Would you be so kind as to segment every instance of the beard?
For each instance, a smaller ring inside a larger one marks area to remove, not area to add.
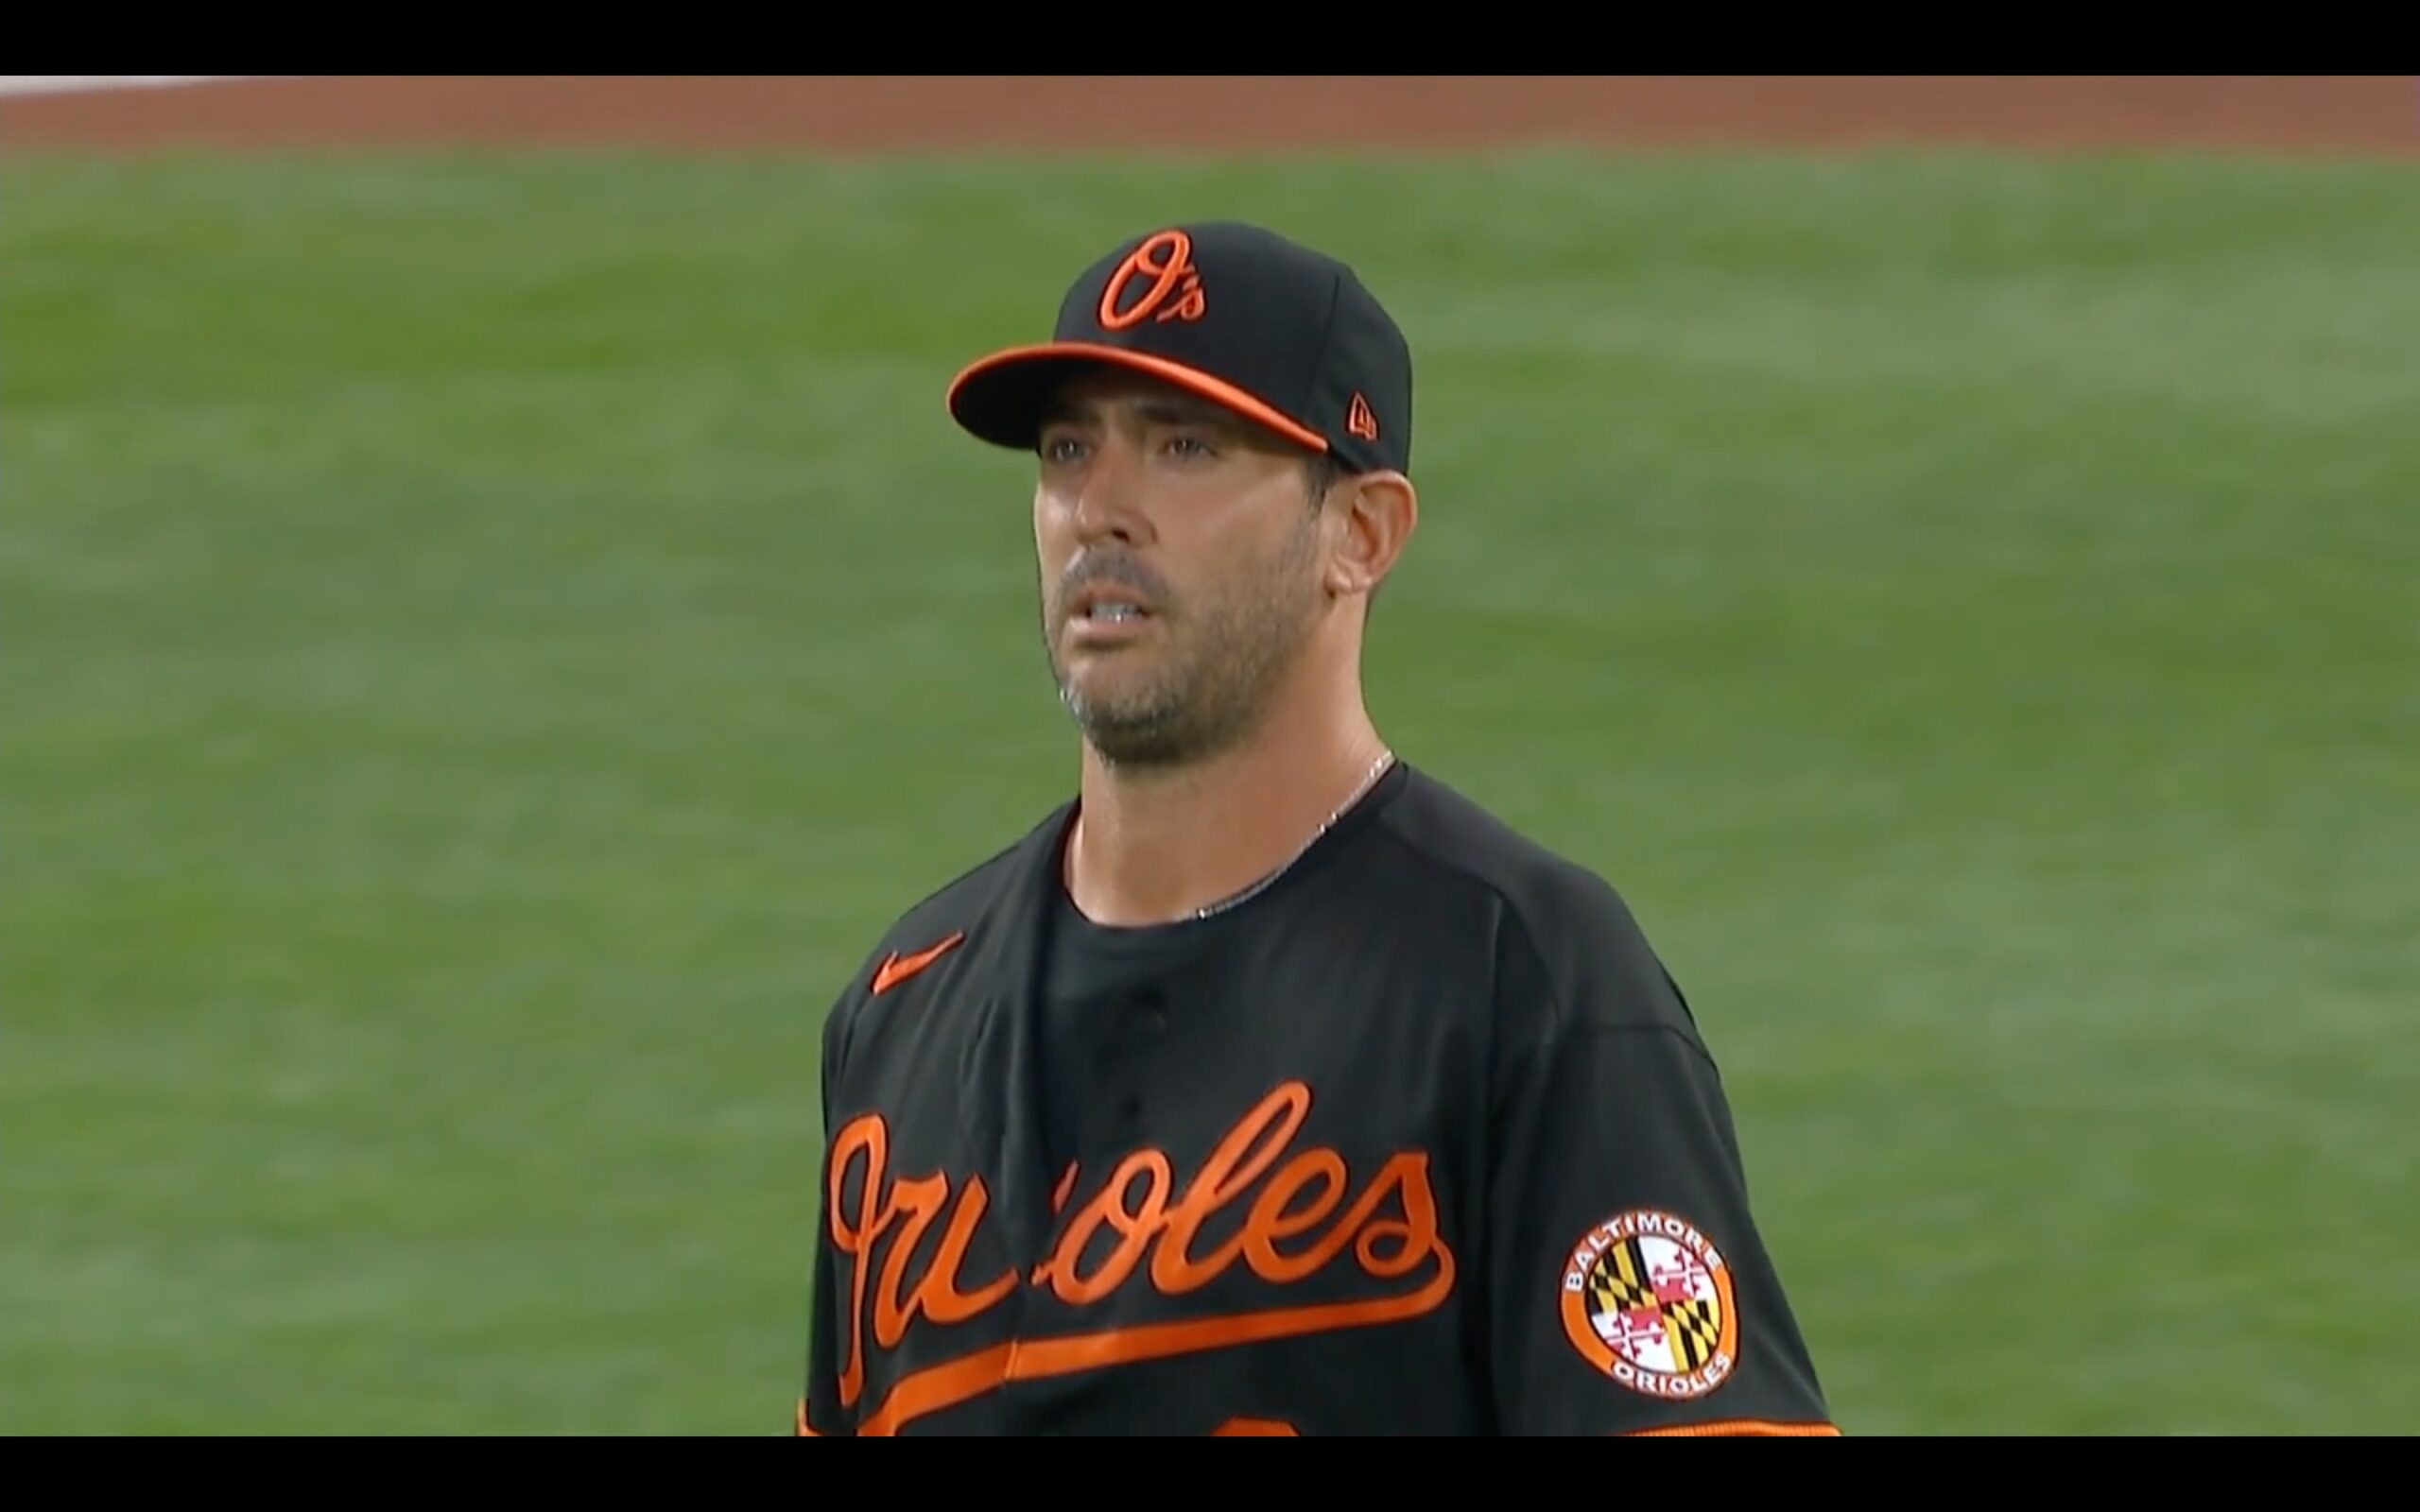
[[[1177,601],[1141,565],[1118,557],[1080,561],[1045,598],[1044,644],[1062,704],[1104,763],[1128,769],[1168,769],[1193,764],[1242,743],[1256,730],[1311,635],[1317,603],[1314,519],[1307,515],[1300,531],[1229,581]],[[1061,654],[1060,633],[1068,623],[1063,606],[1083,585],[1103,580],[1132,587],[1150,597],[1155,633],[1141,644],[1103,654],[1091,687],[1080,686]]]

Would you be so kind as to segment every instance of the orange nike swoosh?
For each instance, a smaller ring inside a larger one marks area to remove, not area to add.
[[[877,995],[917,974],[964,940],[963,932],[957,932],[925,950],[904,956],[893,951],[875,971],[871,990]]]

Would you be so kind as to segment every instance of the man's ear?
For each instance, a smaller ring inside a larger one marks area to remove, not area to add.
[[[1324,577],[1331,593],[1367,595],[1374,593],[1394,566],[1417,525],[1417,490],[1402,472],[1386,469],[1351,476],[1340,482],[1328,505],[1339,525]]]

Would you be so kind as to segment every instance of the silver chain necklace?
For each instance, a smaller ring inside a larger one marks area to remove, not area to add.
[[[1394,758],[1391,750],[1383,749],[1362,780],[1292,855],[1264,876],[1238,892],[1192,911],[1189,917],[1192,921],[1206,919],[1239,906],[1273,885],[1338,823],[1341,817],[1364,798],[1392,765]]]

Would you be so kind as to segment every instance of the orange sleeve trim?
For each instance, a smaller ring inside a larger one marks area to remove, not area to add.
[[[1620,1436],[1841,1436],[1841,1429],[1829,1422],[1788,1423],[1750,1419],[1733,1419],[1632,1431]]]

